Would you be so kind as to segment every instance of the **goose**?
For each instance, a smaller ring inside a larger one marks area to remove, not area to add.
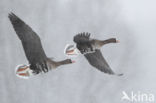
[[[80,33],[75,36],[74,36],[73,40],[76,44],[76,46],[72,45],[68,46],[68,48],[65,48],[65,51],[66,55],[77,55],[81,54],[84,55],[87,60],[88,60],[89,64],[96,68],[102,72],[112,75],[116,75],[120,76],[124,74],[118,74],[114,73],[114,72],[110,67],[103,56],[100,50],[102,46],[103,46],[110,43],[118,43],[119,41],[115,39],[117,38],[112,38],[105,40],[101,40],[90,38],[90,33],[82,32],[84,33]]]
[[[46,55],[43,49],[40,38],[31,28],[29,25],[28,25],[17,16],[13,13],[9,13],[8,17],[11,22],[12,25],[16,33],[22,44],[25,54],[26,57],[29,63],[28,65],[22,64],[17,66],[15,72],[18,77],[24,78],[26,79],[33,75],[39,74],[41,73],[45,73],[52,69],[54,69],[62,65],[69,64],[71,64],[75,62],[70,59],[66,59],[61,61],[55,61],[48,57]]]

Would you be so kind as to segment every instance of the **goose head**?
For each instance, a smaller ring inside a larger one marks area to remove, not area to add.
[[[68,64],[75,63],[75,61],[70,59],[66,59],[64,62],[63,60],[64,64]]]

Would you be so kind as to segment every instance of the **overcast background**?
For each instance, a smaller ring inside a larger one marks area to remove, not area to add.
[[[156,44],[155,40],[156,34],[156,13],[155,0],[0,0],[0,103],[121,103],[122,91],[126,91],[128,94],[133,90],[136,94],[139,90],[142,93],[149,93],[156,94],[156,82],[155,84],[156,74],[155,62],[156,54]],[[90,32],[92,37],[99,39],[107,39],[115,36],[121,42],[117,44],[109,44],[102,48],[102,52],[112,69],[117,73],[124,73],[124,76],[118,77],[105,74],[97,70],[90,66],[83,56],[78,57],[73,59],[77,60],[75,64],[63,66],[46,74],[33,77],[28,80],[24,80],[16,77],[14,72],[15,68],[18,64],[28,64],[20,41],[17,37],[8,18],[7,17],[9,12],[13,12],[33,28],[33,29],[40,37],[47,56],[56,58],[54,60],[59,60],[67,58],[63,53],[64,48],[67,43],[72,43],[73,36],[77,33],[82,32]],[[126,103],[127,101],[122,102]]]

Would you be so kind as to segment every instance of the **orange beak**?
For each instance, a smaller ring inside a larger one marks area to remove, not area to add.
[[[77,61],[73,61],[72,59],[72,63],[75,63]]]
[[[116,39],[116,43],[119,43],[121,41],[117,40]]]

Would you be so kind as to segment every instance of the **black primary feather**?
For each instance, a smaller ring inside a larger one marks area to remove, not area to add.
[[[76,45],[78,49],[79,49],[82,54],[92,51],[93,51],[93,49],[90,42],[90,33],[86,32],[88,33],[82,32],[84,33],[80,33],[75,36],[74,37],[73,41],[77,44],[78,45]]]
[[[77,43],[82,43],[80,44],[85,43],[89,42],[90,37],[90,33],[86,32],[88,33],[82,32],[84,33],[79,33],[75,36],[74,37],[74,42]]]
[[[8,16],[12,24],[15,31],[22,43],[24,51],[25,51],[25,54],[29,62],[30,66],[31,69],[34,70],[35,73],[39,73],[41,71],[47,72],[48,68],[46,63],[47,57],[44,51],[42,46],[41,41],[38,35],[23,21],[13,13],[10,13]]]

